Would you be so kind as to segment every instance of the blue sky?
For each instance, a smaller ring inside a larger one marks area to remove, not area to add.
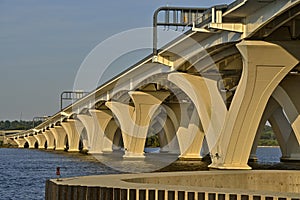
[[[130,29],[151,26],[153,13],[159,6],[183,6],[208,7],[219,4],[229,4],[234,0],[176,0],[172,1],[144,0],[112,0],[108,1],[92,0],[0,0],[0,120],[30,120],[36,116],[52,115],[59,110],[59,96],[62,91],[72,89],[76,73],[84,59],[93,48],[102,41],[111,36]]]

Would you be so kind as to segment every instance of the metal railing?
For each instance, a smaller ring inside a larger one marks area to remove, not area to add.
[[[210,21],[215,21],[215,16],[216,18],[215,12],[218,10],[223,10],[227,8],[227,5],[219,5],[211,8],[199,8],[177,7],[163,7],[159,8],[154,12],[153,19],[153,55],[157,55],[158,52],[157,47],[157,27],[159,26],[163,26],[167,29],[169,29],[169,27],[175,27],[175,31],[179,27],[183,27],[183,32],[185,27],[191,27],[196,24],[197,25],[205,23],[207,23]],[[159,15],[162,13],[163,16],[159,19]]]

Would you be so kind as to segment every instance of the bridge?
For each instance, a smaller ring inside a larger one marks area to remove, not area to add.
[[[145,158],[144,149],[147,137],[157,135],[160,145],[161,151],[178,154],[178,158],[191,159],[200,159],[209,153],[212,162],[209,167],[220,169],[251,169],[247,164],[249,158],[254,158],[258,141],[263,128],[267,121],[271,124],[280,145],[283,160],[300,160],[300,94],[298,90],[300,86],[299,66],[300,52],[300,0],[238,0],[228,5],[214,6],[210,8],[188,9],[166,8],[159,9],[156,13],[164,13],[167,18],[164,23],[154,22],[155,26],[164,25],[186,26],[190,27],[184,35],[172,41],[160,49],[156,49],[155,40],[153,53],[114,78],[100,86],[90,93],[55,114],[34,128],[11,136],[21,149],[27,141],[31,149],[37,144],[39,148],[43,148],[76,152],[82,149],[94,155],[113,151],[122,148],[125,158]],[[182,21],[175,21],[177,14]],[[169,20],[169,16],[174,16],[173,22]],[[157,35],[154,31],[154,40]]]
[[[15,144],[15,141],[14,140],[10,140],[9,137],[10,135],[14,135],[19,133],[25,130],[0,130],[0,144]]]

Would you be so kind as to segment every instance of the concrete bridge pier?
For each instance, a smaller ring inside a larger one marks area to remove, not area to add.
[[[177,138],[176,132],[178,129],[180,124],[179,121],[180,120],[175,111],[178,106],[178,104],[172,105],[171,104],[165,105],[164,103],[163,108],[164,109],[165,109],[167,115],[166,118],[162,117],[155,117],[155,119],[157,119],[159,123],[163,128],[164,135],[164,139],[166,140],[167,145],[162,149],[160,150],[163,152],[167,152],[171,154],[176,154],[180,155],[180,149],[178,141],[178,136]]]
[[[192,145],[190,150],[196,151],[198,155],[198,150],[200,151],[203,143],[203,133],[205,134],[208,147],[210,152],[215,147],[220,136],[222,127],[224,123],[227,113],[227,109],[223,99],[218,88],[218,80],[201,76],[184,73],[176,72],[168,75],[168,80],[176,85],[190,98],[194,105],[196,109],[196,113],[192,114],[194,115],[197,113],[198,116],[193,116],[194,118],[189,125],[189,129],[194,129],[194,134],[198,134],[195,141]],[[197,119],[200,119],[199,123],[194,123],[197,121],[192,121]]]
[[[80,136],[82,131],[84,127],[80,121],[73,119],[68,119],[68,120],[61,123],[61,124],[65,131],[68,137],[68,141],[69,147],[68,152],[79,152],[79,148]]]
[[[16,141],[17,144],[19,149],[20,148],[24,148],[25,143],[28,142],[23,138],[25,137],[22,136],[18,137],[16,138],[18,139],[14,138],[15,143]]]
[[[187,127],[181,126],[177,132],[177,135],[179,143],[181,147],[181,154],[178,158],[185,159],[202,159],[202,157],[200,153],[203,143],[204,136],[204,132],[199,122],[199,120],[198,115],[196,110],[194,110],[190,119],[188,123]]]
[[[277,86],[281,81],[300,61],[294,57],[295,54],[299,55],[297,45],[293,42],[282,42],[281,45],[262,41],[242,41],[236,45],[241,54],[243,61],[243,68],[242,75],[228,110],[225,105],[216,81],[211,77],[197,76],[180,73],[169,74],[168,79],[179,87],[187,94],[194,104],[198,112],[211,154],[212,161],[211,168],[226,169],[251,169],[247,164],[256,132],[261,118],[268,100]]]
[[[52,133],[49,129],[45,129],[43,133],[46,139],[47,143],[47,148],[48,150],[52,150],[55,149],[55,139]]]
[[[289,122],[286,118],[285,114],[283,112],[282,108],[276,110],[269,120],[273,130],[275,133],[277,138],[280,145],[282,154],[281,161],[300,161],[300,147],[294,132]]]
[[[191,160],[197,159],[201,159],[200,153],[204,137],[204,134],[196,109],[192,109],[192,111],[189,111],[190,103],[182,103],[180,104],[176,104],[177,106],[176,107],[172,106],[172,108],[175,112],[179,121],[180,121],[180,125],[176,133],[177,136],[180,149],[180,154],[179,158],[182,159],[186,160],[193,159]]]
[[[162,102],[169,96],[170,92],[162,92],[158,91],[154,92],[130,91],[129,94],[134,103],[134,107],[123,103],[117,102],[106,102],[106,106],[113,112],[118,119],[122,133],[124,143],[125,153],[124,157],[139,158],[144,158],[144,148],[149,126],[150,126],[150,121],[155,112]]]
[[[283,109],[279,103],[275,100],[273,96],[271,96],[268,102],[257,131],[252,149],[251,148],[250,161],[256,160],[256,151],[258,142],[260,138],[262,132],[267,120],[269,121],[275,134],[277,140],[279,144],[282,154],[281,161],[300,161],[300,148],[297,139],[290,123],[286,117],[286,115],[283,111]],[[276,88],[275,94],[277,90]]]
[[[165,135],[166,136],[168,153],[175,154],[180,154],[180,149],[177,136],[176,135],[176,129],[170,118],[167,118],[163,127],[163,128]]]
[[[95,134],[94,127],[93,119],[90,115],[86,114],[80,114],[78,115],[77,116],[77,117],[81,122],[85,128],[86,133],[87,137],[85,142],[86,144],[87,150],[90,151],[91,145],[90,146],[91,139],[91,135],[94,134]]]
[[[35,143],[37,142],[36,138],[32,135],[27,135],[29,136],[25,136],[24,139],[28,142],[29,146],[30,149],[34,149],[35,147]]]
[[[123,147],[120,146],[123,141],[122,140],[122,135],[120,131],[118,131],[119,126],[117,124],[113,118],[107,125],[105,128],[105,134],[103,142],[103,150],[101,150],[105,153],[109,153],[114,151],[115,150],[119,150]]]
[[[280,113],[279,110],[274,118],[273,122],[278,122],[274,126],[278,132],[282,134],[282,138],[286,144],[286,149],[283,153],[282,161],[300,161],[300,146],[299,148],[300,140],[300,114],[299,116],[300,110],[300,95],[298,91],[300,86],[300,78],[298,74],[291,73],[286,76],[277,88],[273,94],[273,96],[278,102],[282,108]]]
[[[243,41],[236,45],[243,57],[243,69],[241,78],[228,112],[221,136],[216,147],[211,150],[212,154],[217,156],[213,157],[211,166],[209,167],[223,169],[250,169],[247,163],[256,132],[268,100],[277,86],[281,81],[299,62],[297,59],[281,46],[271,43],[260,41]]]
[[[83,125],[83,127],[82,131],[80,135],[80,140],[82,144],[82,151],[88,152],[88,138],[86,129]]]
[[[249,159],[249,161],[254,162],[252,161],[257,161],[256,151],[257,149],[258,143],[261,137],[261,133],[262,133],[266,123],[270,119],[273,114],[277,109],[281,109],[280,105],[277,102],[273,97],[270,97],[264,112],[262,116],[258,127],[256,133],[252,147]],[[278,138],[281,136],[277,135],[275,136]],[[284,144],[281,144],[280,145],[283,149],[282,145]],[[278,131],[277,133],[279,133]],[[280,141],[278,142],[280,143]],[[276,135],[276,132],[275,133]]]
[[[66,146],[65,142],[66,136],[67,135],[63,127],[61,126],[57,126],[55,125],[54,127],[50,127],[50,130],[53,135],[55,139],[55,150],[60,151],[61,151],[65,150]]]
[[[44,149],[45,147],[46,139],[44,135],[43,134],[35,133],[33,136],[35,137],[38,143],[38,148],[40,149]]]
[[[93,123],[95,126],[95,130],[93,134],[91,134],[92,141],[92,152],[90,153],[95,153],[112,152],[112,142],[113,144],[112,138],[106,137],[108,136],[104,133],[107,131],[105,131],[108,125],[112,118],[112,114],[110,110],[98,110],[94,109],[90,111],[92,117]]]

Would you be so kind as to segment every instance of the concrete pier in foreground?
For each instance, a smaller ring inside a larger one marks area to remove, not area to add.
[[[106,175],[67,178],[58,180],[54,179],[46,181],[46,189],[45,200],[75,200],[77,199],[88,200],[100,199],[103,200],[216,200],[266,200],[285,199],[292,200],[300,199],[300,171],[278,171],[274,170],[256,171],[244,171],[211,171],[189,172],[168,172],[162,173],[130,174]]]

